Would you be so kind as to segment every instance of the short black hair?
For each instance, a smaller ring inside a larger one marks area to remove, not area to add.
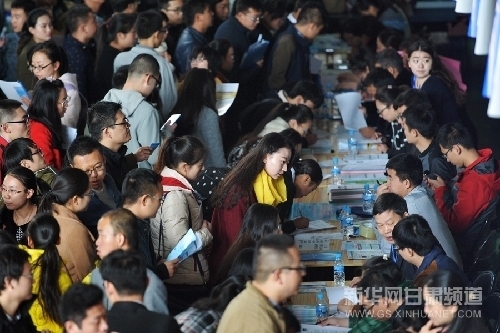
[[[71,321],[75,322],[77,326],[81,328],[82,321],[87,317],[87,310],[95,306],[102,305],[103,297],[103,291],[97,285],[77,283],[70,286],[69,288],[62,296],[59,308],[61,319],[63,326],[65,322]]]
[[[395,80],[393,76],[387,69],[381,68],[375,68],[369,72],[363,82],[363,85],[366,87],[372,85],[377,88],[384,87],[386,87],[390,85],[395,85]]]
[[[295,171],[295,175],[306,174],[310,176],[312,182],[319,185],[323,181],[323,176],[321,166],[315,160],[311,159],[302,159],[297,161],[292,165]]]
[[[458,123],[449,123],[442,126],[439,130],[436,136],[436,139],[440,146],[445,149],[451,149],[455,145],[460,145],[466,149],[473,149],[474,147],[473,141],[471,135],[465,126]]]
[[[388,48],[378,53],[377,52],[375,63],[380,65],[382,69],[388,69],[389,67],[393,67],[400,73],[402,72],[404,68],[403,61],[397,50],[392,48]]]
[[[423,257],[430,253],[439,243],[433,234],[428,222],[421,216],[417,214],[413,214],[400,220],[393,228],[392,235],[396,245],[401,249],[409,248],[415,251],[418,255]]]
[[[36,8],[36,5],[34,1],[30,0],[13,0],[11,4],[11,9],[23,9],[27,16],[27,14]]]
[[[17,166],[19,166],[22,160],[28,160],[33,161],[33,155],[31,149],[37,149],[35,142],[30,139],[26,138],[18,138],[8,143],[3,152],[3,156],[4,170],[7,171]],[[37,169],[33,171],[38,171]]]
[[[374,204],[373,209],[373,216],[381,214],[388,211],[391,211],[398,215],[402,217],[408,212],[407,204],[404,198],[394,193],[384,193],[378,196]]]
[[[402,153],[404,154],[399,154],[391,158],[386,165],[386,169],[391,169],[395,171],[396,175],[401,181],[408,180],[413,186],[417,186],[421,184],[423,180],[423,168],[421,160],[417,157],[411,154],[407,153]]]
[[[399,50],[400,46],[404,39],[403,35],[400,31],[388,28],[383,30],[379,33],[378,38],[383,45],[387,48],[391,48],[395,50]]]
[[[76,156],[83,156],[91,154],[96,149],[100,154],[104,156],[103,151],[102,145],[95,139],[91,137],[85,136],[79,136],[72,142],[67,151],[67,161],[69,164],[73,164],[74,158]]]
[[[275,19],[282,18],[287,14],[285,1],[283,0],[264,0],[262,9],[263,13],[267,12],[271,15],[271,19],[274,20]]]
[[[304,101],[310,100],[314,105],[315,109],[320,106],[324,103],[324,96],[321,90],[315,82],[308,80],[300,80],[296,82],[287,83],[283,88],[288,97],[294,98],[300,95],[303,97]]]
[[[153,55],[144,53],[136,56],[130,65],[128,69],[128,77],[135,76],[139,76],[147,74],[159,75],[160,71],[160,67],[158,62]]]
[[[361,292],[369,301],[376,303],[382,298],[399,299],[404,298],[401,292],[404,288],[399,288],[400,292],[395,292],[401,281],[401,273],[399,272],[394,275],[387,274],[387,271],[378,270],[375,266],[375,268],[367,271],[363,276],[357,286],[357,290]]]
[[[99,268],[103,280],[112,283],[117,292],[120,296],[133,295],[143,295],[148,285],[147,268],[146,262],[143,256],[134,251],[125,251],[120,249],[112,252],[105,257],[102,261]]]
[[[250,9],[253,9],[257,11],[262,11],[262,4],[261,0],[236,0],[236,4],[234,5],[236,10],[236,14],[237,13],[243,12],[242,13],[246,12]]]
[[[121,13],[126,10],[128,6],[139,0],[110,0],[110,2],[112,9],[114,13]]]
[[[136,22],[136,28],[138,39],[147,39],[157,32],[161,30],[163,26],[163,22],[164,20],[162,16],[159,11],[155,10],[147,10],[149,11],[142,12],[138,14]]]
[[[102,133],[104,128],[111,127],[116,121],[116,114],[122,109],[121,104],[113,102],[104,101],[100,101],[92,105],[87,115],[87,124],[89,132],[92,138],[98,140],[102,140]]]
[[[155,195],[162,178],[159,174],[150,169],[139,168],[129,171],[125,177],[122,187],[122,200],[124,204],[131,204],[136,202],[141,196],[146,195]]]
[[[9,99],[3,99],[5,100],[0,100],[0,124],[2,124],[12,120],[15,116],[16,110],[23,104],[19,102],[20,101]]]
[[[428,97],[427,93],[419,89],[408,89],[399,95],[396,99],[393,104],[393,108],[396,109],[400,108],[402,106],[407,106],[419,104],[419,105],[423,105],[427,107],[432,109],[432,106]]]
[[[210,4],[208,0],[186,0],[183,5],[182,8],[183,17],[184,21],[187,26],[192,26],[195,20],[196,13],[197,14],[203,14],[206,8],[210,8]]]
[[[21,249],[14,245],[6,245],[0,247],[0,292],[6,289],[5,280],[18,280],[21,276],[23,274],[24,266],[28,261],[29,256],[27,252]]]
[[[68,32],[72,33],[76,32],[79,26],[87,22],[89,18],[89,13],[92,13],[92,11],[89,7],[84,4],[76,4],[67,11],[66,21]]]
[[[320,26],[324,26],[327,21],[327,16],[325,8],[323,4],[316,2],[309,1],[302,7],[297,20],[297,24],[301,25],[308,24],[312,23],[319,27]]]
[[[349,55],[348,60],[350,65],[350,69],[354,72],[366,72],[367,69],[372,70],[374,66],[374,54],[370,49],[365,46],[361,46],[358,51],[354,54]]]
[[[222,65],[223,58],[218,51],[213,48],[209,46],[198,46],[193,49],[190,55],[190,59],[196,59],[200,53],[206,59],[208,63],[208,69],[214,77],[220,72]]]
[[[411,130],[417,130],[424,138],[429,139],[434,138],[437,129],[436,116],[435,112],[431,109],[426,107],[422,104],[415,105],[409,105],[403,113],[402,116],[407,127]]]
[[[294,240],[291,236],[282,234],[281,235],[275,234],[270,234],[263,237],[258,243],[255,249],[253,260],[253,277],[255,281],[263,282],[263,281],[267,280],[268,276],[275,270],[281,267],[290,265],[291,259],[287,250],[295,246]]]
[[[127,79],[128,75],[128,70],[130,66],[131,65],[122,65],[124,66],[120,66],[114,74],[112,78],[112,87],[115,89],[119,89],[119,90],[123,89],[123,87]]]
[[[103,214],[101,218],[107,219],[112,227],[114,234],[120,233],[124,235],[126,239],[128,245],[131,250],[138,250],[139,244],[139,228],[138,224],[137,219],[133,213],[127,209],[123,208],[116,208],[118,209],[111,210]]]

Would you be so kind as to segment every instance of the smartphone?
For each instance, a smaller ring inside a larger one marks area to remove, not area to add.
[[[168,118],[168,119],[162,126],[160,130],[163,130],[164,128],[167,124],[168,123],[170,123],[170,125],[174,124],[178,119],[181,115],[182,114],[174,114],[172,115]]]
[[[151,143],[150,147],[151,147],[153,151],[159,146],[159,143]]]
[[[7,31],[7,27],[4,26],[0,34],[0,39],[3,39],[4,38]]]

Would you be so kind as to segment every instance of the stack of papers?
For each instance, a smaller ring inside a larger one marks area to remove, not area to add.
[[[239,86],[239,84],[235,83],[225,83],[221,84],[216,84],[216,106],[219,117],[225,114],[234,101],[236,97]]]
[[[335,219],[335,206],[329,203],[294,203],[292,206],[290,217],[292,219],[303,216],[311,220],[330,220]]]
[[[369,259],[376,256],[380,256],[384,254],[382,250],[378,241],[376,240],[355,240],[351,241],[342,241],[342,249],[345,249],[347,253],[348,259]]]
[[[339,286],[337,287],[326,287],[326,291],[328,296],[329,304],[338,304],[341,299],[347,299],[354,303],[355,304],[359,303],[358,297],[357,294],[357,289],[344,286]]]
[[[307,232],[320,230],[337,228],[335,226],[322,220],[315,220],[309,222],[309,226],[308,228],[298,229],[290,235],[294,235]]]
[[[338,239],[340,240],[344,238],[341,233],[308,233],[304,234],[299,234],[294,237],[295,243],[299,251],[330,251],[330,246],[331,240]]]
[[[290,305],[288,307],[299,321],[301,323],[314,325],[315,324],[317,319],[316,316],[315,306],[313,305]]]
[[[192,229],[189,229],[188,231],[182,238],[170,253],[167,258],[167,261],[170,261],[179,258],[181,262],[190,256],[201,250],[202,246],[202,241],[200,236],[194,233]]]
[[[302,325],[301,326],[301,332],[304,333],[346,333],[350,331],[350,328],[342,327],[331,326],[327,326],[313,325],[304,324]]]
[[[314,293],[316,294],[324,291],[326,287],[326,283],[323,281],[317,281],[315,282],[302,282],[299,288],[299,294],[302,293]]]
[[[339,255],[343,255],[342,254],[341,252],[330,251],[332,252],[312,252],[302,253],[301,252],[300,257],[302,261],[334,261]]]

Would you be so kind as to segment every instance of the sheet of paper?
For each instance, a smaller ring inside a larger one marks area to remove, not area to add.
[[[331,234],[327,233],[303,233],[295,235],[294,240],[297,247],[301,251],[326,251],[330,250],[330,246],[331,240],[336,239],[343,239],[339,237],[341,233],[335,234],[336,233]]]
[[[330,138],[326,138],[328,139],[320,139],[314,144],[309,146],[310,149],[325,148],[330,149],[333,147]]]
[[[313,305],[290,305],[286,307],[296,316],[300,323],[309,324],[315,324],[316,322],[316,317],[315,306]]]
[[[194,233],[192,229],[189,229],[188,231],[182,238],[170,253],[167,258],[167,261],[170,261],[179,258],[181,262],[190,256],[201,250],[202,246],[202,241],[200,237]]]
[[[372,258],[376,256],[381,256],[384,254],[382,250],[357,250],[355,251],[347,251],[347,255],[348,259],[353,260],[351,259],[360,260],[364,260]]]
[[[20,82],[11,82],[0,80],[0,88],[6,96],[9,99],[18,100],[16,101],[22,102],[21,98],[30,98],[27,91],[26,90]],[[23,104],[23,109],[27,110],[27,105]]]
[[[329,304],[338,304],[340,300],[345,298],[351,301],[356,304],[359,302],[357,295],[357,291],[356,288],[352,288],[344,286],[340,286],[336,287],[326,287],[326,291],[328,296]]]
[[[335,219],[335,205],[328,203],[293,203],[290,216],[291,219],[302,216],[306,217],[311,220],[330,220]]]
[[[318,293],[323,291],[326,287],[326,283],[323,281],[317,281],[315,282],[302,282],[299,288],[299,293]]]
[[[349,332],[350,328],[331,326],[309,325],[311,324],[301,324],[301,333],[345,333]]]
[[[238,92],[239,84],[235,83],[224,83],[216,85],[216,106],[219,117],[225,114],[234,101]]]
[[[347,251],[368,250],[380,250],[381,248],[379,242],[376,240],[352,240],[347,241],[342,241],[342,249],[349,250]]]
[[[63,125],[62,127],[63,131],[63,149],[67,150],[68,148],[75,139],[76,139],[77,135],[77,129]]]
[[[348,130],[358,130],[361,128],[367,127],[367,123],[362,111],[359,108],[361,101],[361,94],[357,92],[345,92],[347,93],[342,93],[335,96],[335,99],[339,108],[345,128]]]

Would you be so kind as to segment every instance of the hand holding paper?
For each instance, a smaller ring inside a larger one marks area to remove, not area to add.
[[[190,256],[201,250],[202,246],[202,240],[200,236],[194,233],[192,229],[189,229],[188,231],[170,253],[167,258],[167,261],[171,261],[178,258],[181,262]]]

